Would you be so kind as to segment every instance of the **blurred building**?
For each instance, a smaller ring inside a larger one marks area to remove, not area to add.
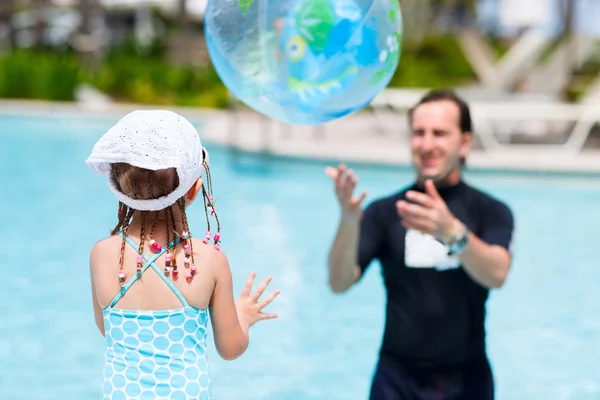
[[[205,43],[202,33],[188,28],[190,24],[201,25],[206,4],[206,0],[50,0],[37,0],[36,7],[21,8],[17,11],[10,10],[10,0],[0,0],[0,49],[8,47],[29,48],[39,45],[51,47],[59,50],[71,48],[83,52],[100,52],[122,44],[127,40],[133,38],[138,48],[142,49],[158,41],[168,44],[169,55],[172,61],[178,63],[206,64],[208,60]],[[168,31],[165,20],[174,21],[174,29]]]
[[[600,37],[600,26],[597,22],[600,18],[600,1],[596,0],[479,0],[478,8],[478,20],[481,30],[500,36],[514,36],[520,33],[523,29],[533,27],[544,33],[554,36],[560,34],[564,27],[565,12],[570,1],[573,7],[573,15],[572,26],[574,31],[582,35]]]

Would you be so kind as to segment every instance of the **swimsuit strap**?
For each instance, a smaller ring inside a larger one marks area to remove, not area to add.
[[[151,266],[156,272],[170,288],[182,303],[184,307],[188,307],[189,305],[185,298],[172,282],[166,277],[164,273],[154,262],[169,249],[180,243],[180,238],[178,238],[173,242],[169,243],[169,246],[163,247],[161,251],[156,253],[151,257],[142,252],[142,256],[146,262],[142,267],[140,272],[136,272],[132,279],[130,279],[114,298],[110,304],[110,308],[114,307],[127,291],[144,272]],[[137,244],[132,241],[129,237],[125,237],[126,242],[139,254],[139,248]],[[123,234],[120,230],[119,235],[123,237]]]

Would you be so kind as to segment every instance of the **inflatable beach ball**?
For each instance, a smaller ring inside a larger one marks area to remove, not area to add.
[[[365,107],[387,86],[399,63],[402,39],[402,17],[398,0],[209,0],[205,14],[205,33],[209,55],[220,78],[232,94],[249,107],[269,117],[291,124],[313,125],[327,122],[350,114]]]

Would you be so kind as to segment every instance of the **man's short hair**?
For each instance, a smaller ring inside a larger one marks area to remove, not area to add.
[[[441,101],[449,101],[455,104],[459,110],[459,127],[462,133],[473,133],[473,126],[470,109],[467,103],[451,89],[442,89],[440,90],[433,90],[426,94],[414,107],[409,110],[409,124],[412,125],[412,120],[413,114],[416,108],[423,104]],[[466,162],[465,158],[461,158],[461,165],[464,166]]]

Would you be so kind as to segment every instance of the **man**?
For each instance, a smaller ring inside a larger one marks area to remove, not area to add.
[[[470,112],[466,103],[451,91],[436,91],[426,95],[409,113],[412,159],[417,175],[415,183],[396,194],[374,201],[362,213],[361,208],[366,192],[357,197],[352,194],[358,178],[342,164],[337,168],[328,167],[325,172],[334,180],[337,197],[341,206],[341,221],[328,258],[330,286],[335,293],[344,292],[357,282],[374,259],[380,260],[387,295],[387,310],[385,330],[379,361],[371,387],[370,400],[449,400],[491,400],[495,397],[493,377],[486,353],[484,321],[486,300],[490,289],[502,287],[511,265],[510,247],[513,229],[513,214],[505,204],[465,183],[461,172],[470,148],[472,132]]]

